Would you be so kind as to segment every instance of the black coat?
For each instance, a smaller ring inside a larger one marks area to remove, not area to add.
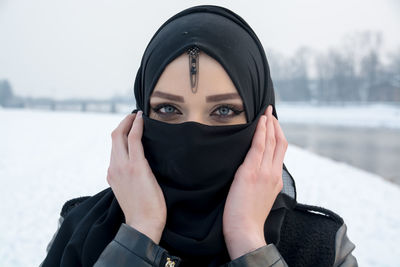
[[[224,264],[224,266],[272,266],[276,267],[283,266],[330,266],[351,267],[358,266],[355,258],[351,253],[356,246],[347,238],[347,227],[340,216],[329,210],[319,207],[296,203],[291,209],[279,208],[271,210],[265,225],[265,229],[267,245]],[[170,254],[163,248],[153,242],[150,238],[131,227],[122,223],[115,237],[108,245],[101,254],[94,266],[99,267],[114,266],[118,267],[139,266],[186,266],[179,257]],[[61,211],[60,226],[65,217],[69,216],[71,211],[90,197],[79,197],[65,203]],[[199,266],[220,266],[221,259],[216,258],[204,265],[202,262]],[[285,194],[280,194],[283,203],[291,198]],[[57,231],[48,247],[49,251]]]

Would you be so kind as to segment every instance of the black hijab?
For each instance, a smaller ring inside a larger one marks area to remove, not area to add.
[[[136,77],[134,89],[138,109],[144,111],[144,129],[142,141],[146,158],[164,194],[167,206],[167,223],[159,244],[172,254],[183,259],[182,266],[217,266],[229,260],[222,232],[222,217],[225,201],[234,175],[247,153],[259,118],[269,104],[274,105],[274,91],[264,50],[256,35],[245,21],[230,10],[215,6],[197,6],[183,11],[172,17],[160,27],[151,40],[144,54]],[[209,126],[193,122],[170,124],[148,118],[150,96],[162,72],[169,63],[194,45],[215,59],[223,66],[233,82],[243,100],[247,120],[246,124],[226,126]],[[123,213],[111,189],[107,188],[94,196],[89,198],[68,213],[50,250],[43,266],[92,266],[105,248],[115,235],[124,219]],[[295,200],[280,192],[265,223],[265,235],[268,243],[279,243],[279,231],[283,216],[275,211],[294,207]],[[277,117],[275,107],[273,114]]]
[[[154,87],[165,67],[173,60],[191,47],[196,46],[219,62],[226,70],[242,98],[247,116],[247,121],[252,121],[268,104],[275,105],[274,92],[268,64],[262,44],[248,24],[238,15],[227,9],[215,6],[197,6],[185,10],[168,19],[154,35],[146,49],[136,78],[134,91],[138,108],[144,111],[144,115],[149,113],[149,99]],[[277,115],[274,108],[274,115]]]

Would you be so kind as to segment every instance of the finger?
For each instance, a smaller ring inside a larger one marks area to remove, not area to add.
[[[124,159],[128,157],[127,138],[127,134],[134,119],[136,115],[134,114],[129,114],[121,121],[116,129],[114,129],[111,135],[112,137],[112,145],[111,156],[113,157],[117,157],[117,159]]]
[[[272,164],[272,160],[273,160],[276,142],[275,137],[275,131],[273,122],[272,107],[273,106],[268,106],[267,111],[266,132],[265,141],[264,139],[265,144],[265,148],[263,157],[262,164],[269,168]]]
[[[132,125],[132,126],[128,135],[128,150],[129,158],[132,159],[142,159],[144,158],[144,154],[143,147],[141,140],[143,132],[143,122],[142,111],[138,111],[137,115]]]
[[[276,146],[273,161],[273,165],[277,167],[278,168],[282,168],[283,164],[284,157],[287,149],[288,143],[280,126],[279,122],[275,117],[273,121],[275,126]]]
[[[262,115],[259,120],[255,133],[253,137],[251,146],[246,156],[243,164],[247,165],[250,168],[254,168],[258,169],[260,166],[262,159],[265,147],[266,123],[266,119],[265,115]]]
[[[131,113],[133,114],[128,114],[120,123],[118,127],[119,129],[120,127],[121,132],[124,136],[128,136],[128,134],[137,115],[137,113]]]

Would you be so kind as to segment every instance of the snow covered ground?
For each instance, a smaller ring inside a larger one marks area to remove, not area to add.
[[[58,112],[0,109],[0,202],[0,266],[38,266],[45,256],[46,247],[56,229],[58,217],[62,204],[70,198],[86,195],[92,195],[108,186],[106,179],[111,143],[111,132],[125,115],[98,114],[66,112]],[[400,255],[400,206],[400,188],[384,180],[380,177],[335,161],[321,157],[290,144],[285,160],[287,167],[296,180],[299,202],[322,206],[330,209],[341,215],[348,226],[348,236],[357,245],[354,253],[360,266],[397,266]],[[296,116],[295,110],[280,108],[280,119]],[[394,116],[384,124],[395,126],[399,119]],[[341,118],[332,116],[332,120],[341,122]]]
[[[367,105],[352,105],[322,106],[306,104],[300,104],[284,102],[277,103],[278,117],[280,121],[288,123],[303,123],[329,125],[340,126],[367,127],[382,127],[400,129],[400,105],[369,104]]]

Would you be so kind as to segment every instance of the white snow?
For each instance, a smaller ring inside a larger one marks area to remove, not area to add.
[[[400,129],[400,105],[375,104],[356,105],[354,104],[343,105],[321,106],[303,103],[297,103],[277,102],[278,117],[281,122],[292,123],[320,124],[327,125],[361,127],[380,127]]]
[[[1,205],[0,210],[0,266],[38,266],[45,256],[46,247],[57,227],[57,222],[62,205],[66,200],[83,195],[92,195],[107,187],[106,176],[111,145],[111,132],[125,115],[98,114],[66,112],[58,112],[0,109],[0,179],[1,183],[0,196]],[[322,206],[331,209],[343,217],[348,227],[348,236],[356,245],[354,252],[360,266],[398,266],[400,251],[398,244],[400,240],[400,188],[384,180],[380,177],[335,161],[321,157],[290,144],[285,160],[289,170],[296,180],[299,202]]]

